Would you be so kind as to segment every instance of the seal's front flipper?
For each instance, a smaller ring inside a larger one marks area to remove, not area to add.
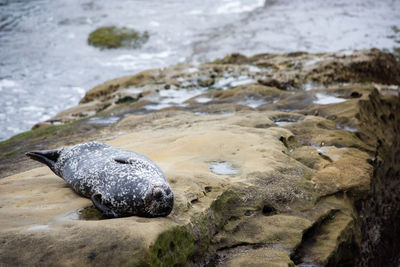
[[[109,217],[113,217],[115,218],[119,216],[112,210],[103,204],[102,194],[96,193],[91,196],[91,199],[95,207],[102,212],[105,216]]]
[[[44,150],[27,152],[26,155],[32,159],[40,162],[47,165],[51,170],[57,174],[57,172],[55,169],[55,164],[57,161],[60,155],[61,151],[61,149],[56,149],[52,150]]]

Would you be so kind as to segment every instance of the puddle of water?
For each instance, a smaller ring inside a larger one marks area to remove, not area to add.
[[[339,129],[345,130],[351,132],[356,132],[359,130],[355,127],[348,126],[346,125],[342,125],[338,124],[337,127]]]
[[[152,104],[145,106],[145,109],[150,111],[155,110],[159,110],[169,107],[174,106],[171,104],[164,104],[160,103],[158,104]]]
[[[228,77],[226,78],[222,78],[217,81],[214,85],[214,87],[223,89],[227,89],[231,82],[235,81],[235,78],[233,77]]]
[[[77,211],[71,211],[73,212],[69,212],[64,214],[59,215],[55,217],[54,218],[55,221],[72,221],[79,220],[79,216]]]
[[[206,103],[212,101],[212,98],[204,97],[199,97],[195,99],[196,102],[201,103]]]
[[[301,88],[306,91],[317,89],[321,89],[326,87],[325,86],[317,83],[313,83],[309,82],[311,83],[306,83],[302,84]]]
[[[308,263],[301,263],[296,266],[301,267],[317,267],[317,265],[316,264]]]
[[[282,126],[289,125],[294,123],[296,122],[288,121],[276,121],[275,124],[279,125],[277,126]]]
[[[233,87],[235,87],[248,84],[254,83],[256,82],[255,80],[251,78],[247,78],[247,79],[238,80],[231,83],[230,85]]]
[[[320,153],[323,154],[327,154],[331,151],[326,147],[323,147],[315,145],[311,145]]]
[[[125,92],[133,95],[142,93],[142,90],[134,87],[129,87],[123,90]]]
[[[204,92],[204,90],[200,89],[189,90],[187,89],[170,89],[166,90],[161,90],[158,95],[162,98],[162,102],[167,103],[180,104],[189,99],[195,96]]]
[[[103,220],[108,218],[93,206],[89,206],[82,209],[78,210],[77,214],[79,220]]]
[[[272,118],[272,120],[276,125],[281,126],[289,125],[297,122],[303,119],[304,118],[289,118],[283,117],[279,118],[280,117],[276,118]]]
[[[250,65],[248,66],[248,70],[249,72],[253,72],[257,73],[262,71],[262,69],[256,66]]]
[[[92,124],[101,125],[111,125],[117,122],[122,118],[120,117],[93,117],[95,118],[90,118],[88,121],[88,123]]]
[[[316,93],[315,95],[317,98],[318,99],[313,102],[316,104],[320,104],[324,105],[328,104],[341,103],[347,101],[347,99],[341,98],[320,93]]]
[[[347,131],[353,132],[357,132],[359,130],[357,128],[348,126],[344,126],[343,129]]]
[[[189,73],[194,73],[199,71],[199,69],[194,67],[193,67],[186,69],[186,72]]]
[[[74,210],[74,211],[63,214],[60,215],[55,217],[55,221],[67,221],[88,220],[100,220],[107,219],[107,217],[105,216],[98,210],[93,206],[87,206],[89,207],[82,208],[78,210]]]
[[[244,76],[235,77],[231,77],[233,76],[221,78],[214,84],[214,87],[225,90],[230,88],[248,84],[255,83],[256,81],[250,77],[248,76],[242,75]]]
[[[239,172],[239,170],[235,168],[234,168],[232,164],[228,162],[220,161],[222,162],[209,162],[208,164],[211,171],[216,174],[221,175],[231,175],[238,174]]]
[[[251,97],[249,98],[245,98],[247,99],[243,101],[239,101],[238,104],[248,106],[252,108],[256,108],[260,106],[268,103],[268,102],[262,99],[255,99]]]
[[[312,66],[319,62],[324,61],[322,60],[326,60],[326,58],[312,58],[314,59],[310,59],[303,62],[303,66],[306,67]]]
[[[145,106],[145,109],[150,110],[159,110],[167,107],[176,106],[187,106],[182,103],[191,98],[204,93],[206,89],[170,89],[166,90],[162,90],[155,96],[148,97],[145,99],[156,103]]]
[[[395,85],[391,85],[387,87],[387,89],[392,90],[399,90],[400,88],[399,86]]]
[[[49,225],[35,225],[30,227],[26,230],[31,231],[42,230],[49,229]]]

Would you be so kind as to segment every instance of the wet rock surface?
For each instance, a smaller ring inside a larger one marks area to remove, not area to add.
[[[133,48],[138,48],[142,46],[149,38],[148,32],[141,33],[135,30],[126,28],[125,27],[119,28],[112,26],[106,27],[101,27],[93,31],[89,35],[88,40],[88,44],[102,49],[109,48],[118,48],[122,47]]]
[[[5,265],[26,264],[35,265],[61,263],[67,265],[128,265],[149,266],[197,265],[240,266],[247,262],[262,266],[266,259],[274,266],[309,264],[318,266],[355,265],[359,254],[368,263],[368,255],[379,253],[375,248],[395,243],[395,237],[387,234],[389,221],[398,219],[398,209],[390,205],[398,190],[397,157],[400,66],[392,55],[373,49],[354,53],[262,55],[251,57],[234,54],[211,63],[197,66],[180,65],[160,70],[152,70],[106,82],[89,91],[78,106],[65,111],[50,120],[37,125],[35,129],[0,143],[0,225],[0,262]],[[24,159],[23,153],[30,150],[48,149],[89,140],[99,140],[114,146],[135,151],[148,157],[162,169],[175,194],[174,209],[168,217],[151,219],[135,217],[104,219],[90,206],[90,201],[77,195],[49,170]],[[393,261],[399,246],[394,246],[386,257]],[[374,212],[384,206],[382,214]],[[21,246],[25,248],[23,252],[16,253]]]

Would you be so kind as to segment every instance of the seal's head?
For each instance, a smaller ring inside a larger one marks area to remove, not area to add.
[[[174,195],[171,189],[167,184],[158,184],[160,185],[151,186],[147,191],[144,198],[144,202],[146,209],[146,214],[151,217],[166,216],[173,210]]]

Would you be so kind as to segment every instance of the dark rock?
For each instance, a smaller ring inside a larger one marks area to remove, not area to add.
[[[359,202],[359,207],[361,231],[361,251],[360,260],[356,266],[397,266],[399,262],[400,248],[400,204],[400,102],[400,97],[396,96],[385,97],[381,95],[376,90],[370,95],[369,100],[360,101],[360,115],[361,125],[368,138],[367,141],[376,144],[376,149],[375,160],[371,163],[375,166],[371,182],[370,194],[367,198]]]

